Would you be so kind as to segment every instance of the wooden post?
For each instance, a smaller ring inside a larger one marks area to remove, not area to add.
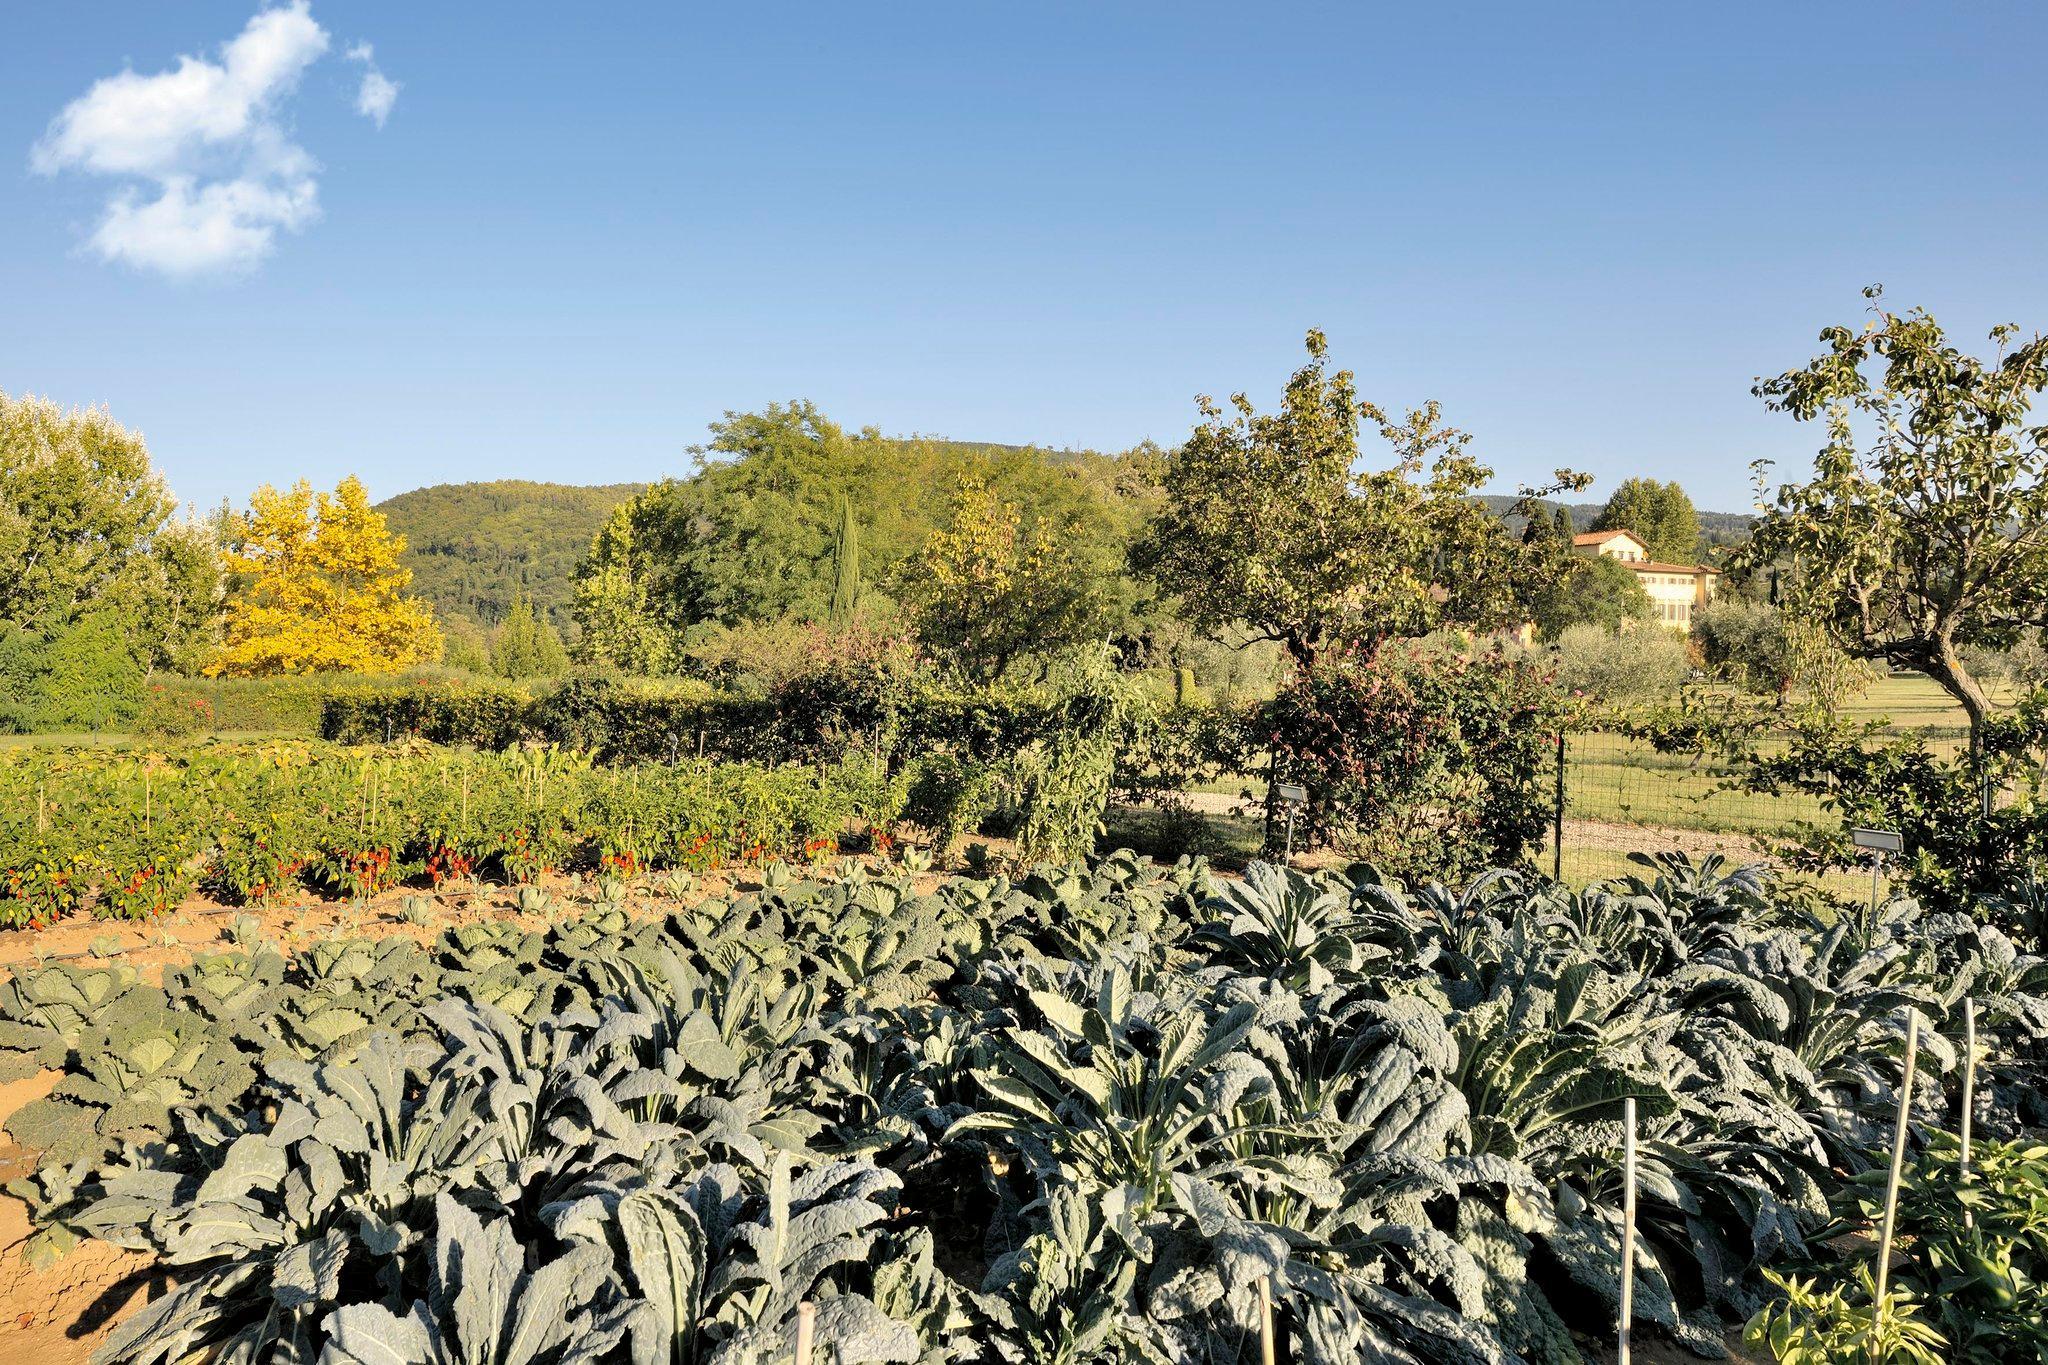
[[[1873,1362],[1881,1361],[1881,1333],[1886,1317],[1885,1308],[1890,1258],[1895,1226],[1896,1206],[1908,1133],[1912,1091],[1915,1075],[1917,1040],[1917,1013],[1909,1008],[1907,1043],[1898,1112],[1896,1121],[1878,1246],[1870,1346],[1870,1355]]]
[[[813,1337],[816,1308],[813,1303],[806,1301],[798,1305],[794,1359],[795,1365],[810,1365],[813,1354]]]
[[[1977,1055],[1974,998],[1966,997],[1964,1001],[1965,1049],[1959,1130],[1960,1142],[1959,1169],[1959,1184],[1967,1185],[1970,1179],[1971,1149],[1973,1126],[1974,1086]],[[1966,1206],[1963,1212],[1963,1223],[1966,1228],[1972,1226],[1972,1215]]]
[[[1261,1345],[1261,1365],[1276,1365],[1276,1348],[1270,1290],[1269,1276],[1259,1276],[1257,1283],[1260,1317]]]
[[[1623,1196],[1620,1295],[1619,1306],[1617,1365],[1629,1365],[1631,1347],[1637,1171],[1637,1116],[1635,1099],[1631,1096],[1624,1103]]]

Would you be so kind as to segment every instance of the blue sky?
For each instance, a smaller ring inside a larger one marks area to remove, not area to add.
[[[379,497],[427,483],[500,477],[598,483],[675,474],[719,412],[803,395],[849,427],[1109,448],[1185,434],[1198,391],[1273,399],[1313,324],[1376,402],[1403,407],[1436,397],[1509,485],[1568,463],[1611,483],[1634,472],[1680,479],[1709,508],[1745,507],[1753,457],[1804,464],[1819,434],[1762,411],[1750,382],[1806,358],[1822,325],[1859,318],[1861,285],[1882,280],[1893,304],[1924,304],[1973,343],[1996,320],[2048,327],[2048,178],[2031,102],[2048,44],[2048,9],[2018,3],[1198,5],[348,3],[324,0],[269,24],[237,59],[223,51],[265,7],[255,0],[12,5],[0,56],[0,389],[101,406],[145,434],[178,494],[203,506],[267,482],[361,474]],[[381,122],[358,108],[370,72],[397,87]],[[94,84],[170,71],[192,56],[179,86]]]

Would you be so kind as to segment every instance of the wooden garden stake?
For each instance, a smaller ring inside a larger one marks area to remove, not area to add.
[[[813,1337],[816,1306],[807,1300],[798,1305],[794,1365],[810,1365],[813,1353]]]
[[[1912,1090],[1915,1074],[1917,1039],[1917,1014],[1909,1009],[1907,1042],[1898,1113],[1895,1129],[1878,1246],[1870,1346],[1871,1360],[1881,1361],[1881,1334],[1884,1321],[1890,1254],[1894,1235],[1896,1207],[1908,1132]]]
[[[1637,1123],[1636,1100],[1632,1097],[1624,1100],[1623,1203],[1617,1365],[1629,1365],[1632,1317],[1637,1171]]]
[[[1260,1276],[1257,1281],[1260,1315],[1261,1345],[1261,1365],[1276,1365],[1276,1348],[1270,1291],[1269,1276]]]
[[[1964,1001],[1965,1052],[1962,1088],[1960,1126],[1959,1185],[1967,1185],[1970,1177],[1971,1147],[1973,1123],[1974,1085],[1977,1056],[1974,999],[1966,997]],[[1963,1223],[1966,1228],[1972,1226],[1972,1215],[1966,1205],[1963,1212]]]

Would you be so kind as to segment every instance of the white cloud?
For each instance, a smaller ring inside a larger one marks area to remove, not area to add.
[[[360,42],[351,46],[344,55],[350,60],[363,64],[366,68],[360,84],[355,106],[357,112],[372,119],[382,129],[401,89],[400,84],[387,78],[375,64],[373,46],[366,42]]]
[[[180,56],[174,67],[149,76],[130,71],[102,79],[61,111],[29,154],[32,169],[46,176],[69,170],[120,178],[87,245],[104,259],[179,277],[248,270],[272,253],[278,231],[298,231],[319,217],[315,160],[287,132],[281,112],[307,69],[329,51],[330,35],[311,17],[309,0],[290,0],[258,12],[214,57]],[[398,89],[370,66],[356,107],[382,125]],[[369,64],[370,47],[359,43],[347,55]]]
[[[310,178],[276,184],[240,179],[196,185],[189,177],[175,177],[163,183],[155,199],[147,199],[130,189],[116,195],[89,243],[105,259],[180,276],[250,268],[272,253],[276,228],[296,229],[317,218],[316,185]]]

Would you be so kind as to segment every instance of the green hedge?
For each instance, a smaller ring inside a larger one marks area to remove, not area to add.
[[[238,734],[261,733],[314,737],[321,732],[325,709],[334,699],[361,694],[463,686],[460,675],[434,671],[390,677],[332,674],[263,678],[195,678],[164,674],[150,679],[146,694],[159,693],[171,705],[197,706],[205,715],[204,729],[215,733]]]
[[[881,687],[821,675],[762,698],[719,692],[707,687],[655,689],[602,678],[573,679],[541,694],[491,684],[409,684],[359,687],[330,696],[322,709],[321,736],[339,743],[386,743],[410,736],[441,744],[500,750],[527,743],[554,744],[595,755],[600,762],[673,761],[693,757],[772,762],[829,760],[849,751],[914,755],[943,750],[986,763],[1021,750],[1075,721],[1072,694],[956,692],[926,687]]]

